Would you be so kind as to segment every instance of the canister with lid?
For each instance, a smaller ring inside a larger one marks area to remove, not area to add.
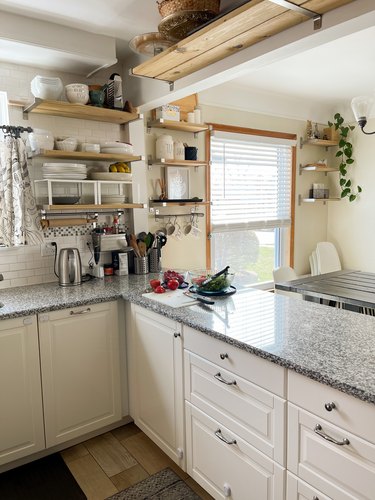
[[[162,134],[157,138],[156,143],[156,158],[159,159],[163,158],[164,159],[174,159],[174,144],[173,139],[171,135]]]
[[[185,160],[185,147],[183,142],[179,141],[175,141],[174,144],[174,159],[177,160]]]

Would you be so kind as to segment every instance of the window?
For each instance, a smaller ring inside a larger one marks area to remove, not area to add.
[[[292,134],[274,134],[264,135],[266,132],[241,129],[241,133],[228,131],[229,127],[222,127],[227,130],[217,130],[215,126],[210,141],[210,156],[211,160],[210,179],[211,225],[211,266],[219,270],[227,265],[244,275],[246,282],[268,286],[272,279],[272,268],[290,264],[290,241],[292,222],[291,195],[292,191],[293,153],[296,137]]]

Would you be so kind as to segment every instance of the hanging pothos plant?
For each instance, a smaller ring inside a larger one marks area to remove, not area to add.
[[[336,157],[340,159],[339,170],[339,183],[341,190],[341,198],[348,197],[350,202],[353,202],[362,191],[361,186],[357,185],[356,190],[353,190],[352,182],[350,178],[347,177],[348,173],[348,167],[354,163],[354,159],[352,158],[353,152],[353,147],[348,138],[349,132],[353,130],[356,127],[351,125],[345,126],[344,124],[344,120],[340,113],[336,113],[334,116],[334,122],[327,122],[330,127],[334,126],[335,130],[339,132],[339,141],[338,145],[339,149],[336,153]]]

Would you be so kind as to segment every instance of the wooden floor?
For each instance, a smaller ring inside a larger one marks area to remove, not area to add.
[[[131,423],[63,451],[61,455],[83,491],[89,500],[102,500],[130,486],[167,467],[172,469],[204,500],[213,499],[200,486],[181,469],[144,434],[135,424]]]

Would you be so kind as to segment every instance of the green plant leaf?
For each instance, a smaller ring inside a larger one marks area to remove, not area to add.
[[[349,201],[352,202],[356,199],[356,195],[352,194],[349,196]]]
[[[352,186],[350,185],[352,184],[350,179],[349,178],[346,182],[345,186],[348,187]]]
[[[348,127],[351,129],[349,130],[353,131],[355,128],[355,126],[353,125]]]
[[[359,185],[357,186],[358,192],[359,193],[363,192],[362,191],[361,185],[360,187]]]
[[[350,158],[348,158],[346,162],[348,164],[353,164],[354,163],[354,159]]]
[[[344,139],[340,139],[338,146],[341,148],[344,148],[342,147],[346,146],[346,141]]]
[[[341,198],[343,198],[349,195],[351,190],[348,188],[344,188],[346,189],[342,190],[341,194]]]
[[[329,127],[332,127],[333,125],[333,123],[329,121],[328,122]]]
[[[340,166],[339,170],[341,175],[341,176],[345,176],[347,172],[346,167],[345,169],[345,164],[344,166]]]
[[[340,113],[336,113],[334,116],[334,119],[338,121],[341,117]]]
[[[341,151],[337,151],[335,156],[338,157],[343,156],[343,152]]]
[[[346,155],[349,159],[352,155],[352,148],[345,148],[344,151],[345,157]]]
[[[340,186],[344,186],[346,183],[346,179],[344,178],[340,178],[340,182],[339,180]]]

